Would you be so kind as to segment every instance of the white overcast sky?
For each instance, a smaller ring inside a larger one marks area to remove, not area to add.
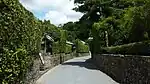
[[[53,24],[57,25],[66,23],[70,21],[78,21],[79,19],[83,14],[78,12],[73,11],[73,10],[71,9],[75,7],[74,2],[74,0],[20,0],[20,1],[24,7],[30,11],[38,18],[42,20],[50,20],[52,24]]]

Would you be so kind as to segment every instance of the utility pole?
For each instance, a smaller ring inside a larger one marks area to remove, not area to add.
[[[105,31],[105,37],[106,47],[110,46],[109,45],[108,37],[108,33],[109,32]]]

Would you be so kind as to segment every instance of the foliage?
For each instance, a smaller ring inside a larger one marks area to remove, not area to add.
[[[72,45],[70,45],[66,44],[65,53],[67,53],[67,54],[72,52]]]
[[[67,40],[70,41],[74,41],[77,37],[78,33],[78,29],[77,24],[72,22],[67,22],[69,23],[64,24],[62,28],[65,30],[67,30],[68,34],[68,36]]]
[[[143,6],[128,8],[128,10],[126,10],[126,14],[124,16],[125,19],[123,20],[125,21],[123,25],[124,27],[129,29],[129,41],[132,42],[136,42],[146,40],[150,39],[149,38],[149,32],[148,34],[150,27],[148,21],[150,17],[149,15],[150,11],[149,13],[149,8],[148,4],[150,3],[148,3]]]
[[[33,54],[38,52],[40,48],[39,46],[42,35],[41,28],[39,27],[40,21],[36,20],[32,13],[31,13],[24,8],[19,2],[18,0],[1,0],[0,3],[1,4],[0,11],[0,19],[1,17],[0,24],[1,22],[0,27],[1,31],[0,32],[0,41],[1,39],[0,47],[2,52],[0,54],[1,55],[0,58],[1,59],[0,66],[0,83],[7,84],[12,84],[23,83],[22,79],[23,80],[25,76],[27,68],[30,63],[29,62],[29,56]]]
[[[0,67],[1,65],[0,72],[0,79],[1,77],[0,82],[3,84],[10,84],[10,83],[12,84],[23,83],[24,78],[26,74],[26,70],[28,69],[29,64],[29,60],[31,61],[27,51],[26,50],[22,48],[19,48],[13,51],[13,50],[4,49],[2,52],[4,53],[1,55],[0,56],[0,61],[1,59]]]
[[[53,38],[55,38],[55,40],[59,39],[59,31],[55,26],[50,24],[50,21],[41,21],[35,18],[32,13],[28,11],[20,4],[18,0],[0,0],[0,24],[1,22],[0,27],[1,31],[0,32],[0,83],[7,84],[18,84],[23,83],[23,80],[25,80],[26,71],[31,63],[32,61],[28,59],[30,58],[34,55],[40,51],[41,40],[43,35],[45,32],[46,31],[50,31],[47,33],[52,33]]]
[[[77,5],[77,7],[73,9],[84,14],[80,20],[81,23],[86,23],[87,21],[91,24],[89,25],[93,25],[91,29],[90,27],[91,35],[93,38],[92,44],[90,44],[94,52],[97,53],[101,50],[101,47],[104,47],[108,45],[111,46],[126,44],[132,42],[137,42],[142,41],[149,40],[149,36],[150,36],[149,32],[150,28],[149,23],[149,11],[150,1],[148,0],[80,0],[75,0],[75,2]],[[108,42],[107,40],[108,38]]]
[[[150,53],[149,46],[150,48],[150,41],[144,41],[142,42],[138,42],[127,44],[116,46],[114,46],[105,48],[104,47],[102,51],[106,53],[113,54],[122,54],[137,55],[149,55]]]
[[[53,45],[52,49],[54,54],[59,54],[60,52],[61,46],[60,48],[60,43],[58,42],[54,42]],[[64,53],[71,53],[72,51],[72,45],[69,45],[67,44],[63,47],[64,51],[63,49]]]
[[[70,24],[74,26],[67,26],[63,28],[67,30],[63,30],[51,24],[49,20],[47,22],[46,20],[42,21],[35,18],[33,14],[24,8],[19,2],[19,0],[0,0],[0,30],[1,28],[0,35],[0,83],[5,84],[19,84],[23,83],[23,80],[25,80],[26,71],[31,67],[28,67],[32,64],[30,59],[40,51],[41,47],[41,42],[45,33],[46,33],[52,37],[55,41],[53,44],[53,49],[52,49],[54,53],[70,53],[72,49],[71,45],[66,45],[66,41],[68,40],[73,41],[79,36],[83,39],[87,38],[87,33],[84,36],[84,29],[81,29],[81,27],[85,27],[86,23],[82,26],[79,25],[81,24],[76,23]],[[83,52],[88,51],[88,47],[79,43],[83,48],[78,49]],[[73,27],[73,30],[70,30],[71,27]],[[87,31],[86,32],[90,32],[88,31]]]
[[[128,7],[129,3],[128,3],[124,0],[93,0],[86,0],[78,1],[80,0],[75,0],[75,3],[80,5],[73,9],[84,14],[80,20],[80,23],[88,23],[88,26],[85,26],[85,30],[89,29],[90,30],[87,30],[91,32],[89,36],[95,37],[93,36],[96,35],[98,39],[96,40],[94,37],[94,41],[100,41],[101,44],[102,42],[101,46],[106,46],[105,37],[105,33],[103,32],[107,31],[108,33],[109,45],[115,45],[123,43],[121,42],[123,41],[118,39],[122,38],[124,33],[122,33],[119,35],[117,34],[121,32],[121,28],[118,28],[119,23],[120,24],[118,19],[120,19],[122,14],[123,14],[123,9],[127,7]],[[96,30],[94,33],[93,30],[94,30],[93,27],[97,29]],[[96,23],[96,24],[93,23],[97,22]],[[91,25],[95,24],[94,25],[94,26]],[[99,32],[100,35],[98,35]],[[119,41],[115,41],[117,40],[119,40]],[[97,45],[99,46],[98,43]],[[95,50],[97,50],[96,48]],[[127,3],[124,3],[125,2]],[[97,30],[97,33],[96,32]]]
[[[55,55],[56,54],[60,53],[60,46],[59,42],[54,42],[53,44],[52,51]]]
[[[87,44],[86,46],[83,42],[80,41],[82,40],[76,39],[76,52],[81,53],[89,52],[89,48]]]
[[[65,53],[66,42],[67,36],[67,32],[64,30],[59,31],[61,32],[60,43],[60,53]]]
[[[60,37],[60,29],[58,29],[55,25],[51,24],[50,23],[49,19],[48,21],[44,20],[44,23],[43,21],[41,27],[44,29],[45,33],[49,34],[55,41],[59,41]]]
[[[72,42],[76,40],[74,39],[80,38],[78,39],[85,40],[89,37],[89,35],[90,31],[88,27],[88,23],[84,23],[74,22],[75,23],[71,22],[67,22],[69,23],[64,24],[62,28],[63,28],[63,29],[68,31],[68,39],[67,40]]]

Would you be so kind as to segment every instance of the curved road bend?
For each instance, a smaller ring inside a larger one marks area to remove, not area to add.
[[[91,59],[90,58],[90,56],[85,56],[87,57],[81,57],[75,58],[65,62],[64,64],[59,65],[54,68],[50,70],[39,79],[37,80],[36,84],[120,84],[116,82],[111,78],[102,72],[97,69],[96,68],[96,67],[89,62],[85,60]]]

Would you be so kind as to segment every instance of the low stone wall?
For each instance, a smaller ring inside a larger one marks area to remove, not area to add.
[[[93,56],[93,61],[96,66],[102,71],[108,75],[121,84],[150,84],[150,57],[146,56],[139,56],[125,55],[127,56],[121,55],[104,55],[96,54],[94,55]]]
[[[82,53],[77,53],[76,57],[77,56],[78,57],[85,56],[89,56],[91,54],[88,52],[84,52]]]
[[[66,61],[75,57],[77,57],[76,54],[77,53],[64,54],[66,53],[62,53],[60,54],[48,55],[46,54],[42,56],[44,61],[44,65],[43,65],[41,60],[39,56],[37,56],[32,59],[33,61],[33,63],[30,67],[30,68],[27,73],[25,83],[28,84],[34,84],[36,80],[50,69],[64,62],[65,61]],[[87,55],[86,53],[85,55],[81,55],[83,56]]]
[[[31,84],[29,83],[33,84],[35,80],[39,77],[41,73],[40,72],[41,61],[40,60],[38,56],[36,59],[34,58],[30,60],[34,62],[32,62],[33,64],[32,63],[28,70],[26,75],[26,79],[24,80],[25,82],[25,84]]]

